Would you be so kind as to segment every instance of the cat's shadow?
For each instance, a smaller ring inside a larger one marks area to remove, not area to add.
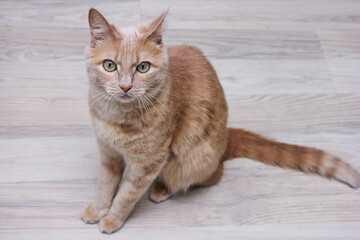
[[[181,191],[175,194],[172,198],[174,200],[181,200],[190,198],[193,199],[202,199],[203,195],[210,191],[211,186],[192,186],[185,192],[186,191]]]
[[[159,203],[155,203],[150,200],[149,197],[149,190],[145,193],[141,200],[139,201],[132,214],[130,215],[133,217],[141,216],[145,212],[149,213],[153,211],[159,211],[157,210],[163,206],[167,205],[165,206],[176,204],[183,204],[189,202],[189,201],[194,202],[202,202],[207,195],[211,188],[212,187],[202,186],[194,186],[189,189],[185,192],[186,191],[181,191],[177,193],[167,200],[163,202]]]

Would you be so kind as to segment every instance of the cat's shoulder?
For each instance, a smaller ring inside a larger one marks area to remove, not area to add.
[[[176,56],[181,57],[181,56],[185,57],[194,56],[204,57],[203,53],[200,49],[195,46],[191,45],[179,45],[177,46],[173,46],[168,48],[169,56],[172,57]]]

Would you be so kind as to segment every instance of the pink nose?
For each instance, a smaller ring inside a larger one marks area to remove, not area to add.
[[[125,93],[129,91],[133,86],[134,85],[126,85],[120,84],[119,86]]]

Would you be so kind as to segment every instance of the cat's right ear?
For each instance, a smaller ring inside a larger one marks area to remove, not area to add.
[[[149,24],[149,31],[145,37],[147,39],[155,43],[156,45],[161,46],[163,45],[162,40],[162,33],[164,30],[164,21],[166,16],[167,16],[169,9],[168,7],[159,17],[158,17]]]
[[[90,8],[88,16],[88,18],[91,34],[91,46],[94,47],[102,42],[103,42],[114,36],[114,34],[111,26],[107,21],[102,15],[102,14],[95,9],[94,8]]]

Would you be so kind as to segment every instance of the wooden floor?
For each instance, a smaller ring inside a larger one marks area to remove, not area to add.
[[[224,179],[217,186],[194,190],[157,205],[143,198],[121,231],[111,236],[101,235],[97,225],[86,225],[77,217],[82,208],[96,198],[99,157],[90,123],[86,99],[88,87],[83,50],[89,41],[87,14],[89,7],[96,7],[113,23],[124,25],[153,18],[170,5],[165,43],[171,45],[184,43],[199,46],[211,60],[225,89],[230,109],[229,126],[249,129],[283,141],[322,148],[341,156],[360,170],[360,2],[356,0],[227,0],[167,1],[163,0],[93,1],[31,1],[0,1],[0,239],[167,239],[275,239],[360,239],[360,190],[356,191],[342,184],[315,176],[268,166],[244,158],[226,162]]]

